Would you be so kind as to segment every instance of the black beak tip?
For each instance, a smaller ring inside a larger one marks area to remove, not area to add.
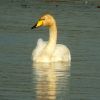
[[[37,23],[36,25],[35,23],[35,25],[30,28],[32,29],[36,28]]]
[[[30,28],[33,29],[33,27]]]
[[[34,29],[36,27],[32,26],[31,29]]]

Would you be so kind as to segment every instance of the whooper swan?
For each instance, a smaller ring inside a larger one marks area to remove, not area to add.
[[[67,62],[71,61],[71,57],[69,49],[64,45],[62,44],[56,44],[57,40],[57,28],[55,19],[53,18],[54,17],[48,14],[44,14],[46,15],[42,16],[34,26],[32,26],[32,29],[35,28],[42,26],[47,26],[49,29],[49,38],[48,42],[41,40],[43,39],[38,39],[37,45],[35,49],[33,50],[32,57],[33,61],[37,63],[38,62],[48,62],[46,63],[55,62]]]

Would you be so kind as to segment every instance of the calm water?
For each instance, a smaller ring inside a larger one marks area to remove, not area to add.
[[[76,2],[74,1],[67,2],[67,0],[60,2],[49,2],[45,0],[40,1],[32,0],[1,0],[0,3],[0,100],[99,100],[100,98],[100,8],[95,7],[100,4],[99,0],[95,2],[91,0],[87,3],[87,2],[77,0]],[[31,55],[33,48],[35,48],[38,38],[43,38],[44,40],[48,40],[48,32],[47,28],[41,28],[34,30],[29,29],[35,21],[36,22],[41,14],[43,14],[45,11],[54,15],[57,21],[58,29],[58,42],[66,45],[70,48],[72,59],[71,65],[64,63],[42,64],[34,64],[31,59]]]

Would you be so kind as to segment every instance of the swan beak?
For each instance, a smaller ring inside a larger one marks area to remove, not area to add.
[[[33,29],[39,27],[43,25],[43,21],[41,20],[39,20],[35,25],[30,28]]]

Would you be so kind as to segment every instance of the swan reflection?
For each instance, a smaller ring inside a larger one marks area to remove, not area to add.
[[[68,83],[68,76],[70,75],[69,70],[70,72],[70,63],[48,63],[50,64],[46,63],[34,63],[33,66],[33,70],[35,71],[36,79],[36,94],[37,100],[56,100],[58,93],[60,93],[62,90],[63,92],[62,87],[67,84],[65,83]],[[66,82],[63,81],[65,80]]]

